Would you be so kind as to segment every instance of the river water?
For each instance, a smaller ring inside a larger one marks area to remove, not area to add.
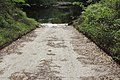
[[[41,7],[36,6],[32,7],[26,8],[24,10],[27,14],[28,17],[36,19],[38,22],[45,23],[68,23],[72,21],[77,18],[80,14],[82,10],[81,9],[79,6],[59,6],[45,7]]]

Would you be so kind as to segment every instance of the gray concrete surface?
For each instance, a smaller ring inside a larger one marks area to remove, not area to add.
[[[0,51],[1,55],[0,56],[0,80],[120,80],[120,66],[115,63],[110,56],[109,56],[104,52],[100,49],[92,42],[87,38],[76,30],[76,29],[71,26],[69,26],[66,24],[54,24],[48,23],[46,24],[41,24],[42,27],[37,29],[18,40],[12,43],[12,44],[5,48]]]

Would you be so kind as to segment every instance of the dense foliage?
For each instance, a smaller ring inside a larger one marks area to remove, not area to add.
[[[57,1],[55,0],[27,0],[26,2],[30,4],[31,5],[41,5],[39,6],[45,5],[43,6],[47,5],[51,5],[55,3]]]
[[[10,1],[12,0],[0,0],[0,46],[4,45],[4,44],[13,40],[19,37],[24,34],[25,34],[30,31],[36,27],[37,23],[35,20],[27,18],[25,13],[15,6],[15,4]]]
[[[25,2],[28,0],[11,0],[12,3],[16,3],[14,4],[18,7],[25,6],[31,6],[27,3]]]
[[[85,34],[89,37],[95,42],[112,56],[113,56],[114,59],[120,61],[120,0],[102,0],[98,3],[89,5],[85,10],[86,11],[83,11],[81,16],[80,17],[76,22],[75,20],[75,25],[78,30]]]

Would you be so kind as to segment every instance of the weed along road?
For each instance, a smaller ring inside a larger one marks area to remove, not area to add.
[[[0,80],[120,80],[120,66],[115,63],[110,56],[109,56],[99,48],[92,42],[87,38],[76,30],[73,26],[69,26],[66,24],[53,24],[47,23],[45,24],[41,24],[40,28],[38,28],[30,33],[26,35],[14,42],[10,45],[0,51]]]

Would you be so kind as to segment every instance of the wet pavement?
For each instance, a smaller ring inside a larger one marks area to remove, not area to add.
[[[46,24],[41,24],[41,27],[35,30],[18,40],[12,43],[12,44],[5,48],[0,51],[0,80],[120,80],[120,66],[115,63],[110,56],[109,56],[99,48],[92,42],[87,38],[76,30],[73,26],[69,26],[66,24],[54,24],[48,23]]]

